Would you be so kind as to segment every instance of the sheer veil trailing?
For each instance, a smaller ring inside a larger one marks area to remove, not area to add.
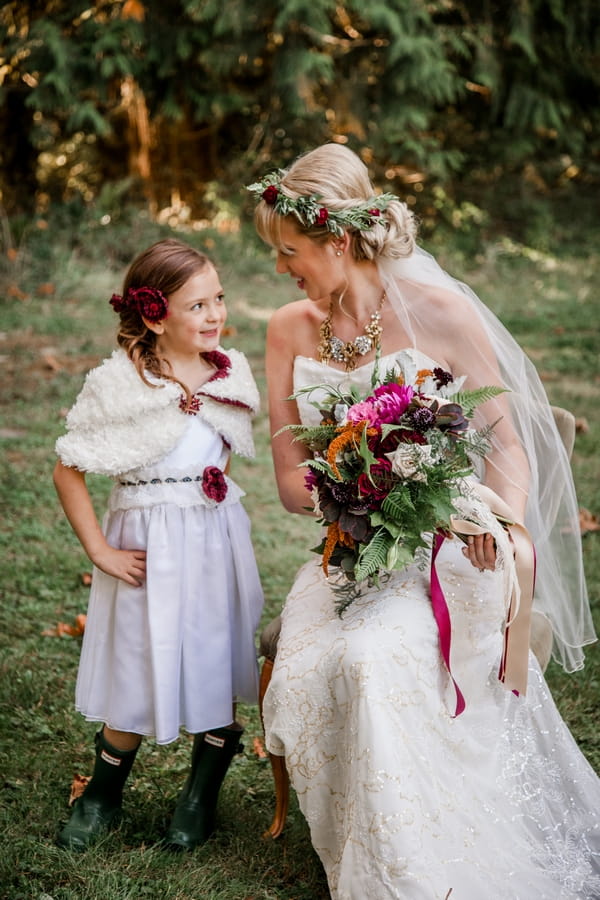
[[[477,317],[497,360],[496,378],[509,390],[500,400],[486,403],[485,419],[491,422],[508,413],[525,452],[529,469],[527,509],[525,523],[532,537],[536,554],[536,585],[534,607],[550,621],[554,633],[553,658],[568,671],[580,670],[584,660],[583,647],[595,640],[584,577],[578,509],[569,458],[558,431],[544,388],[532,363],[498,319],[467,286],[448,275],[430,254],[418,247],[410,256],[403,258],[377,257],[378,270],[388,298],[414,346],[426,352],[430,325],[426,304],[422,302],[424,288],[432,287],[452,292],[456,303],[469,304],[466,314]],[[466,340],[464,353],[465,371],[478,384],[490,383],[489,355],[477,340]],[[515,482],[524,480],[515,471],[514,458],[495,435],[492,456],[504,476]]]

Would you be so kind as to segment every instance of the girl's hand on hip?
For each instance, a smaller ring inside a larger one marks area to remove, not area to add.
[[[107,544],[105,548],[94,557],[93,562],[100,570],[133,586],[141,586],[145,579],[146,573],[146,551],[140,550],[122,550],[114,548]]]
[[[492,533],[487,533],[479,535],[469,535],[466,546],[462,550],[463,554],[471,563],[475,567],[482,571],[487,569],[494,570],[496,561],[496,551],[494,539]]]

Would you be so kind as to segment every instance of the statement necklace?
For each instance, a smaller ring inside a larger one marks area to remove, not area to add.
[[[333,299],[331,300],[327,316],[319,328],[320,342],[317,349],[320,361],[327,362],[331,360],[345,364],[345,371],[353,371],[356,367],[357,357],[366,355],[374,348],[379,348],[382,329],[380,312],[387,296],[384,292],[377,308],[371,315],[369,321],[364,328],[364,333],[358,336],[353,341],[345,342],[333,334],[332,327],[333,305]]]

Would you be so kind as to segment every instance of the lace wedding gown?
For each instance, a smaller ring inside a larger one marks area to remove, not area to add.
[[[334,609],[334,597],[315,557],[301,568],[285,604],[276,662],[263,707],[268,746],[272,754],[285,755],[292,783],[335,900],[593,900],[600,897],[600,781],[579,750],[555,706],[535,658],[531,654],[527,697],[515,697],[497,679],[505,612],[501,572],[480,572],[463,557],[459,540],[447,540],[441,548],[437,567],[452,619],[452,672],[466,699],[466,710],[454,719],[450,680],[440,655],[438,635],[431,608],[428,571],[411,565],[353,603],[340,619]],[[315,360],[297,357],[294,372],[295,389],[310,384],[340,382],[340,373]],[[368,391],[372,368],[369,364],[341,377]],[[302,422],[316,424],[318,412],[301,398],[299,404]]]

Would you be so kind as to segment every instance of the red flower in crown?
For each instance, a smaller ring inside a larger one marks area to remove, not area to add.
[[[278,190],[274,185],[270,185],[263,191],[262,196],[265,202],[269,205],[275,205],[278,195]]]
[[[222,471],[217,466],[208,466],[203,470],[202,487],[204,492],[208,498],[220,503],[225,499],[228,490],[228,486]]]
[[[321,207],[318,212],[315,221],[315,225],[320,226],[325,225],[329,217],[329,214],[327,208]]]
[[[372,217],[379,217],[381,213],[380,214],[380,210],[376,208],[372,208],[372,209],[367,210],[368,215]]]

